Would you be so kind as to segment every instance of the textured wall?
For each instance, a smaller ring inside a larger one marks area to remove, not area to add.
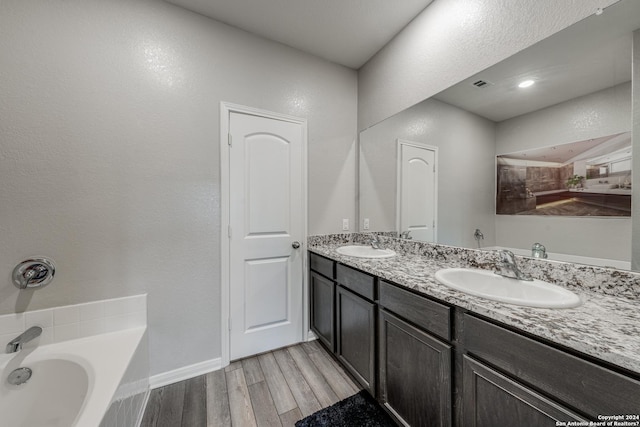
[[[358,91],[359,100],[358,127],[362,130],[457,83],[595,12],[597,8],[614,4],[617,0],[436,0],[430,5],[387,45],[359,70]]]
[[[580,141],[628,131],[631,129],[631,83],[626,83],[617,86],[498,123],[496,130],[496,151],[497,155],[535,148]],[[512,217],[496,215],[496,244],[499,246],[529,249],[534,242],[539,242],[545,245],[548,251],[593,257],[629,261],[631,249],[631,218],[574,218],[527,216]]]
[[[497,155],[579,141],[624,132],[628,132],[631,128],[631,83],[624,83],[611,88],[600,91],[497,123],[496,150]]]
[[[397,147],[398,138],[439,147],[438,160],[438,243],[470,247],[477,246],[472,234],[477,227],[485,234],[485,245],[494,246],[494,188],[495,170],[494,163],[495,123],[435,99],[430,99],[414,106],[362,132],[360,136],[361,151],[360,156],[360,227],[364,218],[370,218],[370,231],[388,231],[396,229]]]
[[[161,1],[142,0],[3,0],[0,4],[0,183],[0,302],[1,314],[148,292],[151,369],[152,375],[220,356],[219,275],[220,206],[219,201],[219,104],[221,100],[308,118],[309,127],[309,232],[318,233],[340,232],[341,218],[355,219],[355,150],[357,103],[356,72],[232,28]],[[30,255],[49,255],[59,266],[56,280],[44,290],[20,293],[8,280],[15,264]]]

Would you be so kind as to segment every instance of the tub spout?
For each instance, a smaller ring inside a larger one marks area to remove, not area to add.
[[[11,341],[7,344],[6,349],[6,353],[15,353],[21,350],[23,345],[28,342],[40,336],[42,332],[42,328],[37,326],[33,326]]]

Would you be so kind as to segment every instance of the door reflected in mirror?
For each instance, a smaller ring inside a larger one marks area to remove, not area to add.
[[[397,217],[399,221],[397,228],[404,238],[430,242],[437,242],[437,182],[436,171],[437,147],[399,139],[397,152],[398,164]]]

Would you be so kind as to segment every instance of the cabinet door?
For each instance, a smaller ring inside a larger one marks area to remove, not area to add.
[[[451,368],[452,352],[451,347],[389,313],[380,309],[379,379],[380,383],[380,401],[403,423],[410,426],[450,426],[452,413]]]
[[[555,400],[575,409],[594,419],[601,414],[640,414],[640,381],[581,358],[503,327],[468,314],[464,314],[462,334],[466,352],[520,381],[546,393]]]
[[[311,272],[310,277],[310,327],[320,340],[331,352],[335,352],[334,325],[334,312],[335,290],[336,286],[334,282],[316,273]]]
[[[374,396],[376,391],[375,384],[375,314],[376,308],[374,304],[338,285],[336,303],[337,331],[337,348],[336,355],[343,364],[354,376],[358,382]]]
[[[586,421],[585,419],[534,391],[465,355],[463,362],[463,414],[465,427],[526,426],[556,426],[556,421]]]

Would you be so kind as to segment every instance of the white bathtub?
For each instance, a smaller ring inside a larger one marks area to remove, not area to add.
[[[25,348],[17,353],[0,355],[0,424],[4,426],[45,427],[87,427],[105,425],[120,425],[116,422],[106,421],[105,414],[112,410],[114,402],[127,397],[135,397],[141,409],[148,386],[148,375],[131,372],[137,363],[138,357],[146,358],[146,354],[139,354],[142,347],[146,353],[146,327],[141,327],[46,345]],[[8,384],[7,376],[18,367],[29,367],[33,373],[31,378],[24,384],[16,386]],[[128,396],[121,396],[123,388],[128,390]],[[135,380],[125,384],[125,377]]]

